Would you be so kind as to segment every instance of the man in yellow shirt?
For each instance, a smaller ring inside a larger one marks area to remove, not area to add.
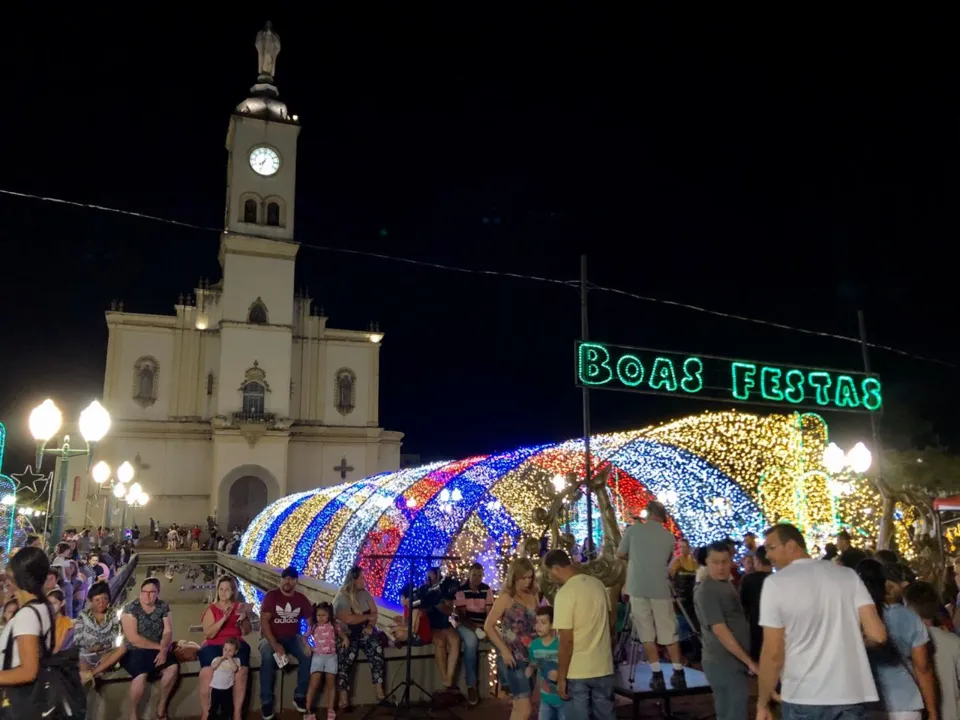
[[[606,589],[598,579],[579,572],[565,551],[557,549],[550,552],[544,557],[544,563],[554,580],[561,585],[554,602],[554,628],[559,632],[558,677],[557,683],[560,696],[571,701],[564,708],[564,720],[606,719],[615,717],[614,702],[614,671],[610,631],[608,599]]]

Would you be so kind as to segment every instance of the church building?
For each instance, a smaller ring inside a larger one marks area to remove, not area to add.
[[[294,290],[295,264],[299,248],[295,233],[298,120],[280,100],[274,77],[280,41],[269,25],[256,37],[260,74],[248,97],[232,112],[227,133],[227,180],[224,227],[219,246],[220,280],[199,282],[193,295],[177,302],[174,315],[139,314],[116,306],[105,314],[109,335],[102,402],[114,421],[95,454],[114,468],[130,460],[149,503],[134,516],[143,530],[150,516],[162,523],[200,524],[211,514],[225,527],[245,526],[266,504],[288,494],[328,486],[399,468],[402,433],[384,430],[379,422],[379,354],[383,333],[372,327],[364,331],[333,329],[307,296]],[[101,525],[106,511],[111,526],[120,527],[121,504],[93,482],[84,457],[71,460],[66,526]]]

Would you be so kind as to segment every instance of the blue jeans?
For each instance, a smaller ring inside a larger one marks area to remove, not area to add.
[[[541,701],[538,717],[538,720],[565,720],[565,706],[560,706],[550,705]]]
[[[298,662],[297,671],[297,683],[294,693],[294,698],[301,703],[305,701],[309,683],[311,663],[311,654],[306,652],[301,637],[297,635],[292,637],[277,640],[287,654],[296,658]],[[278,669],[273,658],[274,650],[266,639],[262,638],[259,645],[259,649],[261,657],[260,674],[260,698],[261,706],[274,706],[274,687],[275,675]]]
[[[479,640],[474,630],[462,624],[457,627],[457,631],[461,639],[461,646],[463,654],[463,660],[466,684],[468,688],[478,688],[478,664]]]
[[[842,705],[803,705],[784,702],[782,706],[782,720],[864,720],[867,716],[866,704]]]
[[[567,690],[571,700],[564,706],[564,720],[587,720],[611,718],[615,718],[614,679],[614,674],[602,677],[586,679],[567,679]]]

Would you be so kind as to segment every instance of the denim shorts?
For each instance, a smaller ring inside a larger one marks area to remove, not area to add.
[[[514,699],[528,698],[532,696],[534,678],[528,678],[525,673],[528,666],[528,662],[517,662],[515,668],[511,668],[504,666],[501,659],[498,655],[498,663],[503,681],[509,690],[511,695]]]
[[[322,673],[337,674],[338,668],[338,661],[337,654],[333,653],[328,655],[318,654],[313,654],[310,669],[311,674],[316,673]]]

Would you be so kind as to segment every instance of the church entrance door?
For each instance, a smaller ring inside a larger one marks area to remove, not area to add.
[[[266,507],[268,499],[267,488],[264,482],[260,478],[248,475],[237,479],[230,488],[229,495],[228,529],[232,529],[238,526],[244,531],[255,516]]]

